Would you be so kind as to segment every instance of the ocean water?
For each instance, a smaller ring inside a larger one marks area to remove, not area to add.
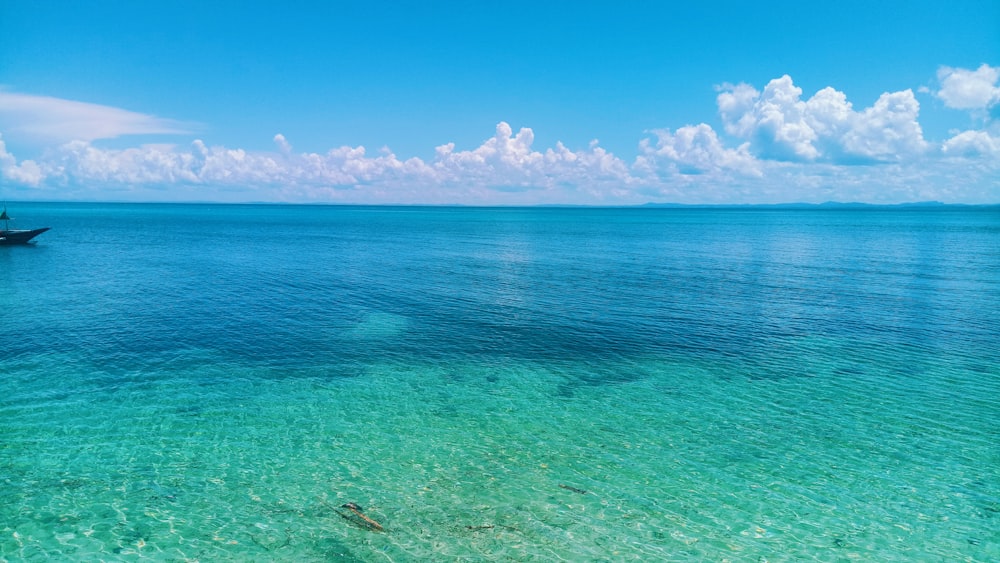
[[[734,209],[518,209],[17,203],[8,205],[21,227],[52,226],[33,246],[0,248],[0,561],[1000,561],[1000,211],[996,208]]]

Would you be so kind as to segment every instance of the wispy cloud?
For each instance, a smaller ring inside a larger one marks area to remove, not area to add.
[[[91,141],[116,138],[127,135],[150,134],[191,134],[193,127],[176,121],[114,107],[51,97],[17,93],[0,89],[0,130],[26,136],[46,143],[63,143],[71,141]]]

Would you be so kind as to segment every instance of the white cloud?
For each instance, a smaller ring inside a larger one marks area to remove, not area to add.
[[[948,107],[956,109],[975,110],[984,110],[1000,102],[1000,67],[992,67],[983,63],[979,68],[973,71],[965,69],[943,66],[939,68],[937,75],[942,87],[936,94]]]
[[[982,156],[1000,159],[1000,139],[992,137],[987,131],[973,131],[969,130],[958,134],[945,142],[942,147],[942,152],[949,156],[954,156],[974,158]]]
[[[275,135],[273,139],[275,144],[278,148],[281,153],[287,155],[291,154],[292,148],[290,144],[283,135],[279,133]]]
[[[873,106],[858,114],[851,114],[851,126],[842,136],[842,146],[847,154],[887,161],[897,160],[910,156],[919,155],[927,149],[927,144],[922,137],[922,129],[918,122],[919,104],[910,89],[900,92],[882,94]]]
[[[402,160],[386,148],[373,156],[363,147],[339,147],[324,153],[294,153],[288,140],[280,133],[274,137],[277,152],[251,152],[242,149],[208,145],[197,139],[186,150],[172,145],[147,145],[124,149],[101,148],[83,140],[71,141],[50,152],[42,165],[35,168],[38,182],[47,179],[62,184],[148,186],[177,184],[256,191],[269,190],[273,197],[298,200],[337,199],[402,202],[474,203],[476,199],[499,195],[514,202],[531,203],[530,197],[516,194],[531,192],[554,203],[570,189],[596,201],[627,194],[626,187],[633,182],[628,165],[593,142],[587,150],[573,151],[560,144],[543,152],[532,149],[534,134],[530,128],[523,128],[515,135],[507,122],[499,123],[495,134],[473,150],[457,151],[452,143],[438,147],[436,157],[428,163],[418,158]],[[0,160],[6,170],[17,166],[12,155]],[[26,170],[35,164],[28,160],[19,166]]]
[[[724,124],[725,131],[731,135],[743,138],[750,137],[756,126],[756,121],[753,109],[758,100],[760,93],[749,84],[742,83],[737,85],[727,84],[718,87],[717,105]]]
[[[16,93],[0,90],[0,130],[49,143],[63,143],[76,140],[85,141],[116,138],[124,135],[147,134],[185,134],[190,132],[190,128],[176,121],[107,106],[57,98]]]
[[[855,111],[845,94],[829,87],[822,89],[806,101],[801,99],[802,90],[795,85],[789,75],[769,81],[762,93],[748,85],[723,85],[716,101],[727,132],[735,136],[750,140],[752,150],[764,158],[802,162],[821,161],[848,162],[860,159],[866,161],[894,161],[921,154],[927,149],[918,120],[919,105],[911,90],[883,94],[873,106],[860,112]]]
[[[12,182],[32,186],[36,186],[40,184],[44,178],[44,174],[40,166],[34,160],[26,160],[18,164],[15,156],[7,152],[6,144],[0,134],[0,176]]]
[[[749,143],[745,143],[734,149],[725,148],[715,131],[707,124],[702,123],[696,126],[685,126],[672,133],[668,129],[654,130],[657,140],[655,145],[651,146],[649,139],[643,139],[640,144],[640,155],[637,161],[637,167],[650,171],[689,174],[716,173],[731,171],[746,175],[761,176],[759,164],[749,152]]]
[[[560,143],[544,152],[533,150],[534,134],[531,128],[521,128],[515,136],[507,122],[499,122],[495,135],[473,150],[455,152],[453,143],[437,147],[435,159],[431,165],[440,181],[453,184],[471,183],[481,187],[536,189],[551,189],[557,186],[571,184],[595,187],[624,186],[632,181],[626,164],[593,141],[587,150],[572,151]]]
[[[786,75],[768,83],[753,109],[755,116],[755,132],[759,139],[766,139],[769,143],[761,145],[766,154],[771,153],[781,156],[791,158],[797,157],[809,160],[815,159],[819,154],[813,143],[818,136],[807,122],[807,105],[799,99],[802,91],[792,83],[791,78]]]
[[[107,198],[378,203],[536,204],[543,203],[628,204],[662,201],[719,203],[846,200],[884,203],[925,199],[972,202],[997,201],[1000,166],[1000,138],[996,129],[962,132],[935,146],[925,141],[918,119],[920,107],[911,90],[884,93],[871,106],[857,111],[844,93],[828,86],[806,99],[788,75],[770,81],[761,91],[748,84],[720,86],[717,99],[723,134],[706,123],[653,131],[638,143],[638,152],[631,164],[602,148],[596,140],[583,148],[572,149],[559,142],[550,147],[535,148],[535,132],[527,126],[516,130],[503,121],[477,146],[463,150],[450,143],[438,146],[432,158],[400,158],[387,148],[371,152],[363,146],[342,146],[323,152],[297,152],[283,134],[275,134],[271,151],[252,151],[194,141],[187,145],[159,144],[110,149],[92,141],[126,134],[184,132],[178,123],[108,107],[0,92],[0,126],[17,126],[47,138],[51,146],[29,160],[18,161],[0,138],[0,171],[6,185],[32,186],[35,197],[100,199]],[[955,86],[996,82],[979,71],[948,71],[941,93],[965,91]],[[951,104],[996,103],[975,87],[980,94],[949,98]],[[43,116],[43,109],[51,109],[56,116]],[[871,166],[844,166],[861,162]]]

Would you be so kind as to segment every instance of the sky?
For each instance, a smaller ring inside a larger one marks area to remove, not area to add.
[[[9,200],[278,202],[363,204],[568,205],[704,204],[862,202],[1000,203],[1000,1],[689,2],[648,1],[598,2],[436,2],[74,1],[0,1],[0,198]]]

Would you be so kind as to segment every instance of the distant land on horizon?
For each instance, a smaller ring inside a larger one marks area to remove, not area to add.
[[[855,202],[846,202],[829,201],[821,203],[791,202],[787,203],[751,204],[694,204],[672,203],[656,203],[650,202],[640,207],[667,208],[699,208],[703,207],[712,208],[903,208],[970,207],[1000,207],[1000,203],[977,204],[955,203],[947,203],[935,201],[906,202],[890,204]]]

